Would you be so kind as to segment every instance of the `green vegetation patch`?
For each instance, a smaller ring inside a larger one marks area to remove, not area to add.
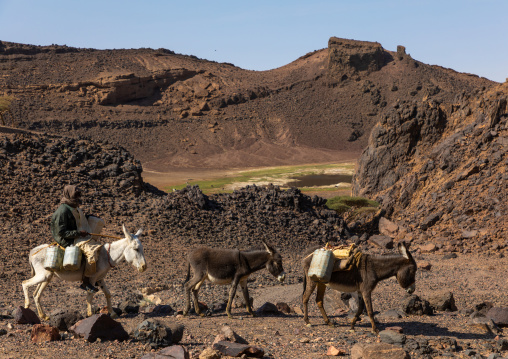
[[[329,164],[311,165],[291,166],[273,167],[247,171],[242,171],[233,176],[224,177],[211,180],[191,181],[177,185],[167,186],[163,188],[166,192],[183,189],[188,185],[198,185],[203,193],[208,194],[232,192],[231,187],[235,184],[252,184],[263,185],[269,183],[284,186],[279,183],[286,183],[291,177],[318,174],[325,172],[327,170],[333,170],[338,169],[342,171],[348,171],[352,172],[354,169],[354,163],[341,163],[337,164]]]
[[[343,214],[352,211],[358,213],[366,212],[371,211],[375,211],[379,205],[376,201],[370,200],[366,198],[361,197],[343,196],[337,196],[331,198],[327,200],[326,205],[329,209],[335,210],[339,214]]]

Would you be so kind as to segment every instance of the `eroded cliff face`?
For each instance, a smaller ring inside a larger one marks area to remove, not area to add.
[[[331,37],[328,43],[328,66],[332,74],[345,79],[350,75],[360,72],[370,72],[380,70],[389,60],[391,56],[386,52],[380,44],[376,42],[360,41]]]
[[[508,154],[508,82],[489,90],[459,94],[452,103],[440,103],[434,100],[404,102],[394,106],[373,129],[367,146],[358,162],[358,167],[353,182],[353,194],[375,198],[380,201],[387,214],[416,238],[427,238],[428,234],[443,245],[449,245],[465,251],[475,250],[474,246],[484,246],[488,249],[508,246],[506,214],[508,210]],[[477,241],[467,241],[474,237]]]

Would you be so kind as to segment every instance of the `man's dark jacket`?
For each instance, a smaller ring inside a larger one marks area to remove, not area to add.
[[[74,244],[74,240],[80,236],[74,215],[72,213],[72,207],[66,204],[61,204],[55,212],[53,213],[51,221],[51,230],[53,237],[57,243],[64,247]]]

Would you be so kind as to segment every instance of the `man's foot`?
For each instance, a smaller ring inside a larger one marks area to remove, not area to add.
[[[87,284],[83,283],[82,283],[79,288],[86,291],[90,293],[94,293],[98,292],[98,289],[90,284],[88,282]]]

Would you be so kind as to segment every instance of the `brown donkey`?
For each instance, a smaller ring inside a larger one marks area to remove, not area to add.
[[[320,310],[326,324],[330,324],[329,319],[324,309],[323,302],[326,286],[338,291],[345,292],[352,292],[356,291],[365,299],[359,301],[358,309],[351,323],[351,330],[354,330],[354,326],[363,311],[365,305],[371,322],[373,332],[378,333],[374,320],[371,297],[372,292],[379,281],[395,276],[401,287],[411,294],[415,289],[415,277],[417,269],[416,263],[408,249],[410,247],[404,242],[398,244],[398,250],[402,256],[390,255],[374,255],[362,254],[358,267],[347,271],[334,271],[328,284],[314,282],[307,276],[312,258],[312,252],[320,246],[314,247],[307,250],[302,261],[304,273],[304,291],[302,296],[304,311],[304,320],[309,326],[310,324],[308,317],[308,302],[312,293],[317,285],[316,303]]]
[[[250,274],[266,267],[271,274],[276,277],[281,283],[285,278],[285,274],[283,270],[281,255],[272,247],[262,241],[266,250],[254,250],[244,251],[228,249],[219,249],[204,247],[199,247],[190,252],[188,258],[188,270],[184,285],[186,305],[183,314],[187,315],[190,309],[190,292],[193,291],[194,306],[196,313],[201,315],[198,303],[198,292],[204,281],[208,279],[211,283],[223,285],[232,284],[226,309],[227,316],[232,319],[231,310],[231,304],[236,292],[236,287],[240,284],[246,304],[246,308],[249,313],[254,316],[250,303],[247,285],[247,280]],[[194,276],[189,282],[191,266]]]

